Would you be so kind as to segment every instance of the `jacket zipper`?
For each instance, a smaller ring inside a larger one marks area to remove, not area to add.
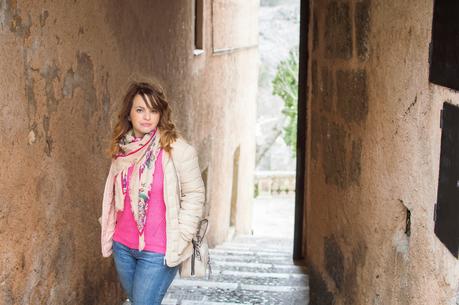
[[[165,203],[166,209],[166,231],[167,233],[168,219],[168,211],[166,201],[166,197],[167,197],[165,193],[167,188],[166,183],[166,177],[165,164],[165,160],[164,156],[168,154],[166,152],[165,155],[163,150],[162,168],[163,166],[163,199]],[[168,238],[166,238],[166,252],[164,256],[164,259],[163,264],[166,265],[166,258],[168,251],[167,242]]]
[[[166,172],[165,168],[166,158],[164,158],[164,153],[163,155],[163,159],[162,161],[164,181],[163,182],[163,199],[165,203],[166,207],[166,229],[168,226],[168,215],[169,211],[167,207],[166,200],[166,192],[167,188],[166,183]],[[174,163],[173,163],[174,171],[176,175],[178,188],[176,188],[179,193],[178,196],[181,197],[181,191],[180,180]],[[167,240],[166,243],[166,252],[164,258],[163,264],[166,265],[166,258],[168,251],[167,244]],[[168,160],[166,161],[170,162],[174,162],[172,159],[171,161],[172,155],[168,155],[166,152]]]

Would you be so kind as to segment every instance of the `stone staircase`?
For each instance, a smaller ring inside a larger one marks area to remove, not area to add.
[[[289,305],[307,305],[309,301],[308,277],[304,266],[294,265],[292,258],[292,240],[287,239],[247,236],[241,236],[210,250],[212,270],[212,277],[208,280],[180,279],[177,274],[161,304],[166,305]]]

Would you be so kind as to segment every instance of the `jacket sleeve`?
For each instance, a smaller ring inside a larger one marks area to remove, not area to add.
[[[181,191],[180,198],[181,205],[178,219],[180,232],[183,239],[187,241],[191,240],[196,232],[199,222],[202,218],[203,209],[205,198],[205,189],[201,174],[196,151],[191,145],[187,145],[187,147],[179,158],[179,162],[177,162],[177,173],[179,177]]]

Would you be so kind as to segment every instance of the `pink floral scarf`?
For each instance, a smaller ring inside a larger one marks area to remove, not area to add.
[[[135,137],[132,129],[126,133],[124,137],[120,140],[119,146],[124,153],[118,154],[113,162],[115,177],[114,175],[115,206],[117,211],[122,211],[124,208],[124,199],[128,192],[131,200],[131,208],[139,233],[139,250],[142,251],[145,245],[144,236],[148,205],[155,167],[155,163],[160,149],[160,132],[156,128],[151,132],[146,134],[140,139]],[[132,174],[128,177],[128,172],[133,166]],[[129,189],[126,188],[129,184]]]

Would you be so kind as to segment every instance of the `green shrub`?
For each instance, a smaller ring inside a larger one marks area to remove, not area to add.
[[[297,119],[298,97],[298,61],[299,56],[298,51],[298,47],[294,47],[289,52],[289,57],[279,63],[275,77],[272,82],[273,88],[273,95],[279,96],[284,101],[284,105],[282,112],[287,118],[287,123],[283,130],[283,137],[286,144],[291,148],[292,156],[296,158]]]

